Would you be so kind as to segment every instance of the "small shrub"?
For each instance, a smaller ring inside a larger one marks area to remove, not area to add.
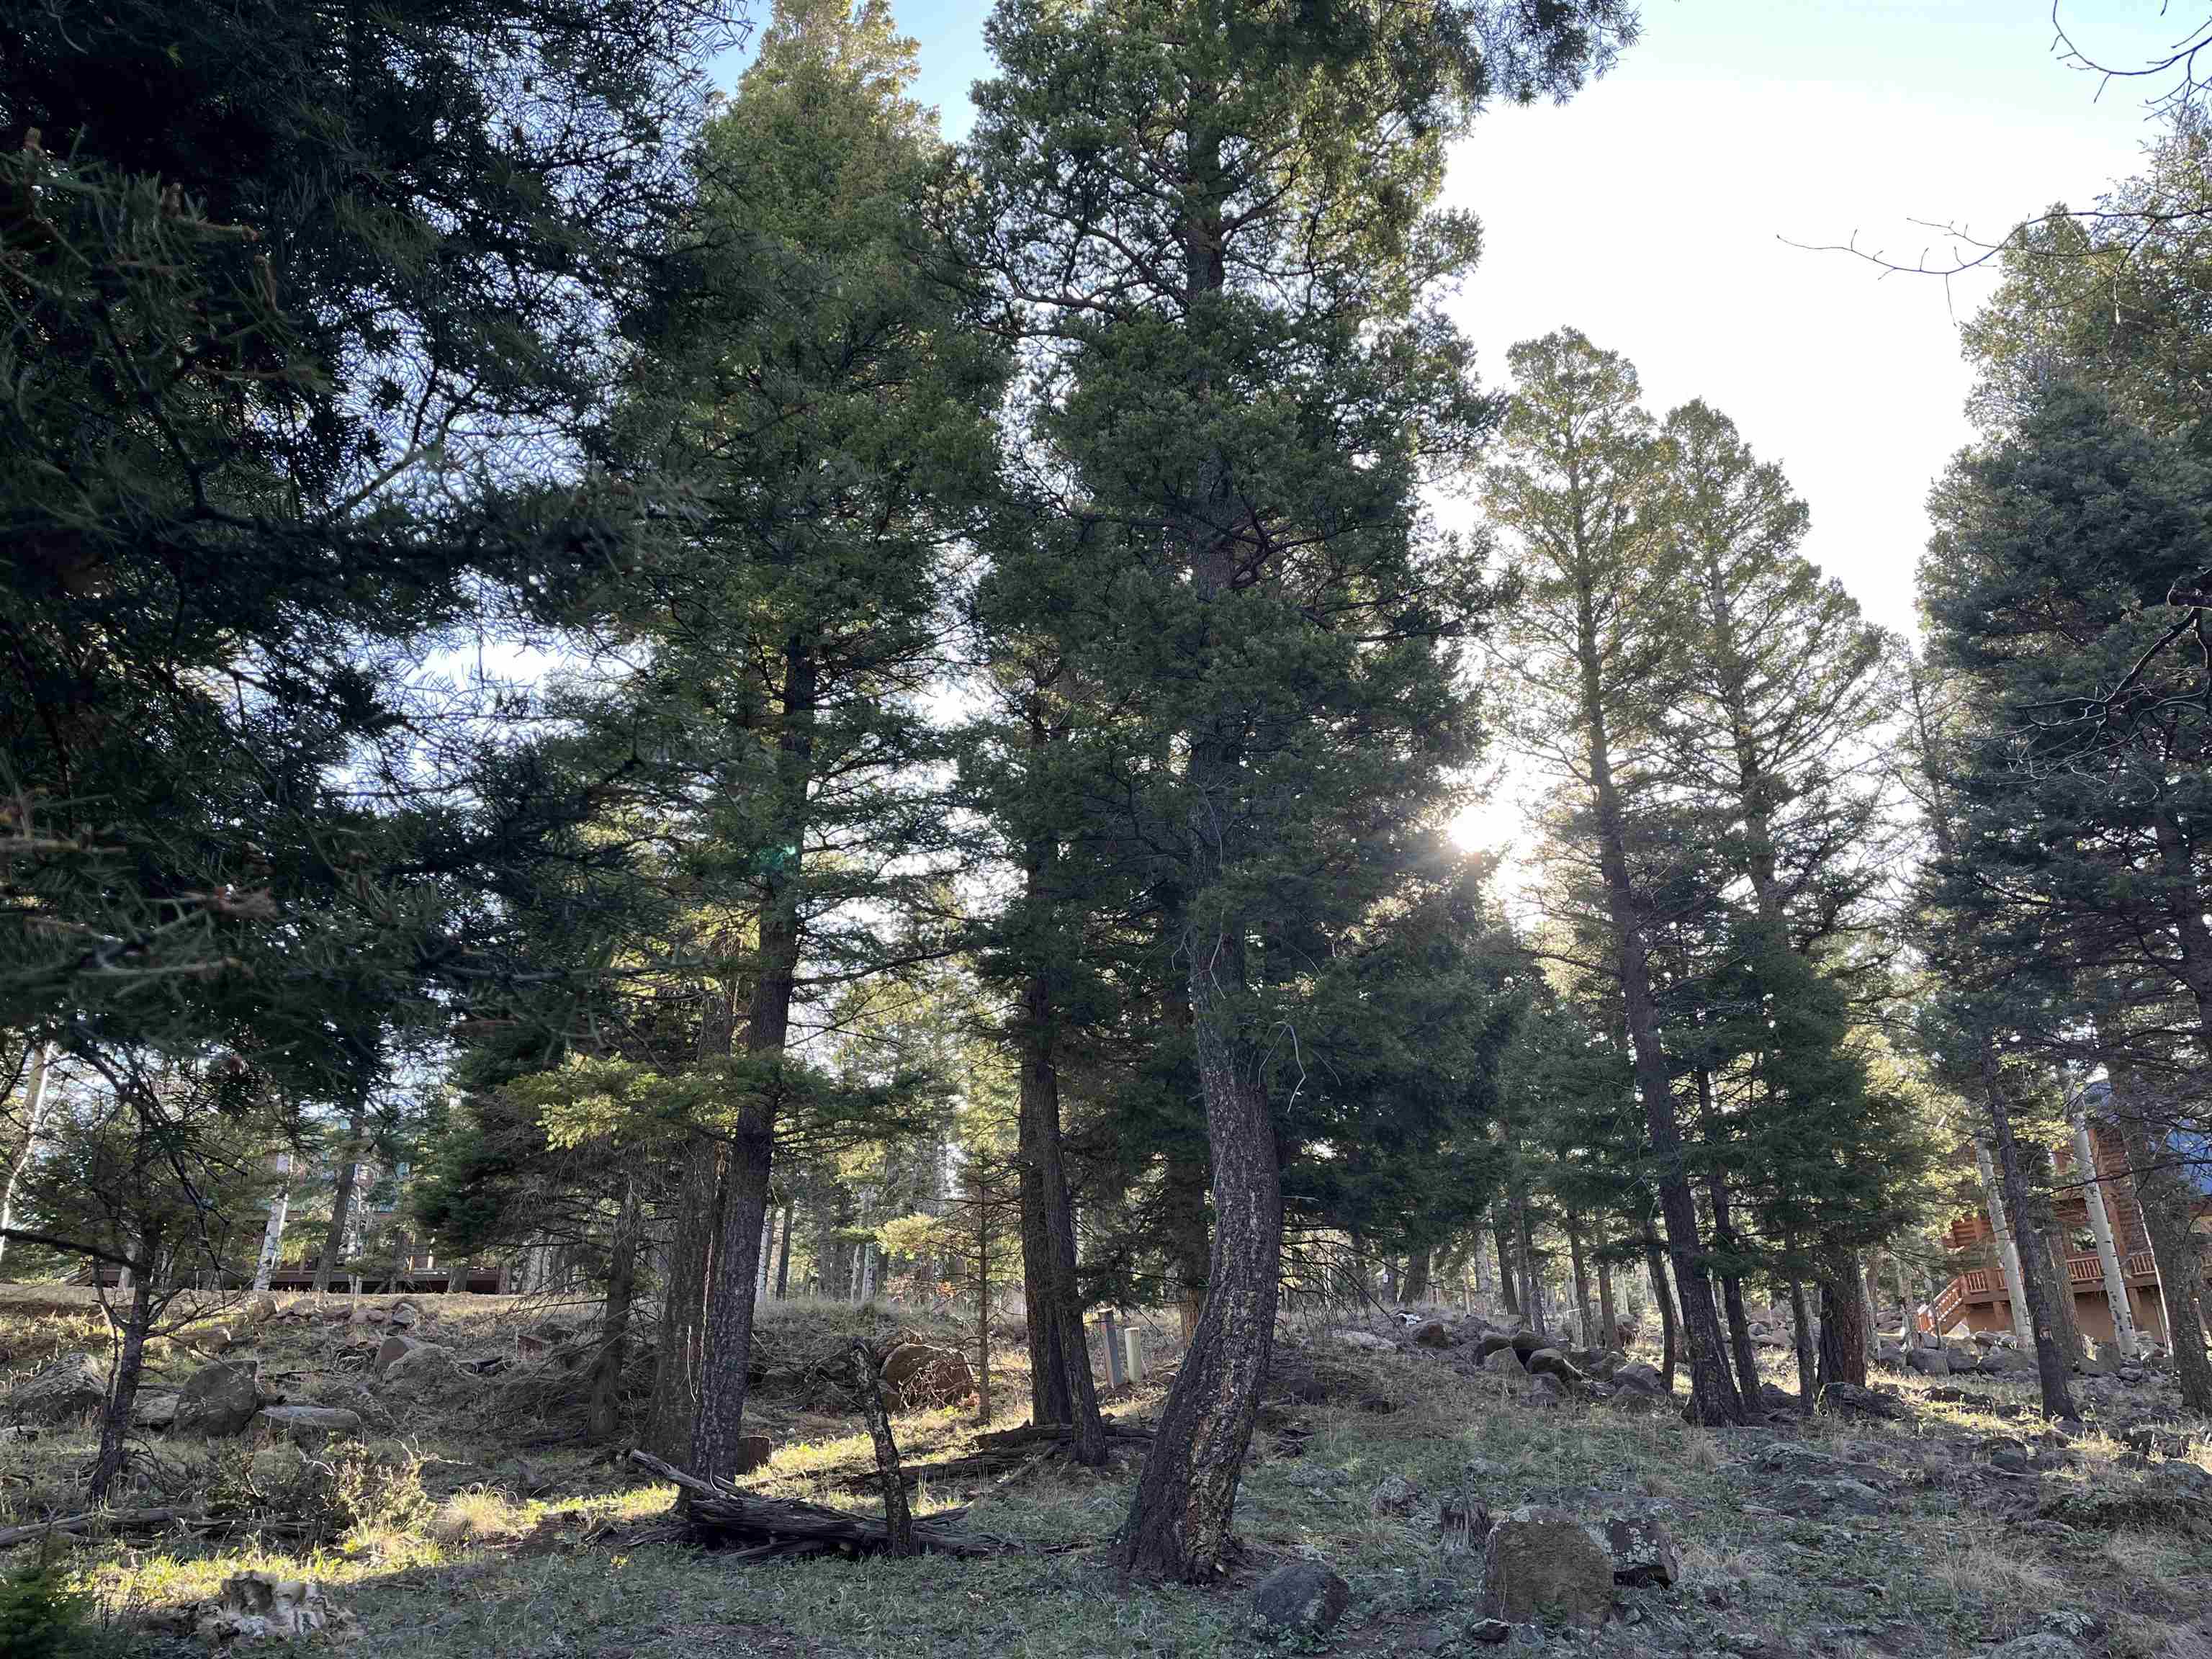
[[[50,1562],[42,1563],[0,1580],[0,1659],[84,1659],[99,1640],[89,1594],[70,1588],[65,1575]]]

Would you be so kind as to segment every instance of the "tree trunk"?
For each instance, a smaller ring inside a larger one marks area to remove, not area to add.
[[[2129,1068],[2114,1068],[2107,1054],[2107,1067],[2113,1082],[2114,1115],[2127,1157],[2146,1232],[2166,1294],[2166,1338],[2183,1404],[2198,1412],[2212,1413],[2212,1363],[2206,1352],[2206,1331],[2199,1316],[2199,1299],[2191,1287],[2203,1282],[2203,1268],[2191,1231],[2196,1196],[2173,1169],[2146,1124],[2134,1074]]]
[[[587,1431],[595,1440],[613,1436],[618,1423],[621,1382],[627,1364],[636,1263],[642,1223],[642,1209],[635,1176],[626,1178],[610,1245],[609,1267],[599,1350],[592,1386]]]
[[[1679,1123],[1650,975],[1644,920],[1630,873],[1626,824],[1613,777],[1597,632],[1597,599],[1586,573],[1577,573],[1577,642],[1586,751],[1600,846],[1600,861],[1634,1067],[1656,1168],[1655,1178],[1680,1310],[1691,1376],[1690,1417],[1706,1425],[1743,1422],[1747,1408],[1728,1366],[1719,1316],[1705,1272],[1684,1139]]]
[[[272,1200],[251,1288],[256,1293],[269,1291],[275,1267],[281,1255],[289,1208],[289,1187],[280,1190]]]
[[[1865,1297],[1857,1255],[1845,1248],[1831,1245],[1819,1253],[1817,1273],[1820,1322],[1816,1392],[1823,1394],[1838,1382],[1864,1388],[1867,1379],[1868,1323]]]
[[[1492,1231],[1495,1245],[1498,1268],[1500,1293],[1506,1312],[1517,1317],[1521,1312],[1521,1304],[1516,1287],[1504,1218],[1497,1206],[1493,1205],[1492,1214]]]
[[[778,1256],[775,1291],[775,1298],[780,1301],[787,1299],[793,1230],[795,1224],[795,1203],[787,1200],[783,1207],[782,1228]]]
[[[1740,1275],[1728,1274],[1722,1278],[1723,1303],[1735,1371],[1747,1410],[1755,1415],[1759,1410],[1759,1378],[1756,1350],[1752,1341]],[[1712,1206],[1716,1245],[1732,1251],[1740,1243],[1734,1228],[1725,1180],[1717,1170],[1710,1176],[1708,1184]]]
[[[342,1164],[334,1194],[331,1218],[313,1282],[313,1291],[319,1295],[327,1292],[342,1256],[354,1201],[366,1127],[366,1103],[357,1103],[350,1115]]]
[[[1579,1324],[1579,1340],[1586,1347],[1595,1344],[1590,1290],[1578,1218],[1571,1211],[1565,1219]]]
[[[1516,1182],[1513,1211],[1517,1237],[1523,1314],[1531,1328],[1538,1336],[1547,1335],[1542,1279],[1538,1270],[1533,1240],[1525,1179]]]
[[[915,1552],[911,1514],[905,1494],[900,1461],[877,1379],[878,1370],[875,1356],[857,1336],[851,1344],[854,1384],[872,1442],[884,1505],[888,1553],[896,1559],[911,1556]]]
[[[1610,1261],[1601,1252],[1597,1264],[1601,1328],[1600,1346],[1606,1352],[1619,1349],[1618,1322]]]
[[[1429,1253],[1425,1249],[1409,1254],[1404,1285],[1404,1297],[1407,1303],[1417,1305],[1425,1303],[1429,1299],[1431,1286],[1431,1264]]]
[[[10,1164],[4,1191],[0,1193],[0,1258],[4,1258],[7,1229],[14,1227],[16,1200],[24,1178],[35,1159],[52,1095],[48,1085],[54,1045],[42,1042],[34,1048],[24,1089],[24,1127],[22,1142]]]
[[[2074,1310],[2074,1297],[2069,1273],[2066,1242],[2058,1227],[2052,1198],[2047,1190],[2031,1189],[2029,1208],[2035,1245],[2042,1253],[2051,1273],[2047,1282],[2053,1286],[2051,1302],[2053,1338],[2069,1370],[2087,1357]]]
[[[1975,1137],[1977,1165],[2000,1268],[2010,1300],[2010,1313],[2016,1344],[2022,1355],[2032,1354],[2034,1348],[2034,1332],[2029,1320],[2019,1249],[2008,1218],[2008,1208],[1993,1164],[1985,1137]]]
[[[1171,1152],[1165,1160],[1164,1174],[1168,1239],[1182,1338],[1186,1345],[1193,1339],[1204,1304],[1210,1249],[1206,1198],[1209,1178],[1203,1158],[1180,1156]]]
[[[2034,1340],[2043,1408],[2047,1418],[2072,1419],[2075,1415],[2069,1387],[2068,1368],[2056,1336],[2051,1304],[2038,1250],[2025,1249],[2019,1250],[2023,1290]],[[1993,1046],[1985,1036],[1981,1044],[1981,1062],[1985,1104],[1993,1129],[2001,1186],[2006,1208],[2015,1218],[2027,1214],[2028,1194],[2021,1155]]]
[[[663,1460],[679,1464],[688,1460],[703,1384],[706,1361],[705,1305],[720,1230],[724,1149],[717,1139],[696,1129],[687,1136],[673,1232],[663,1286],[648,1444]],[[702,1063],[728,1058],[734,1044],[734,1009],[726,987],[707,987],[696,1052]]]
[[[1645,1221],[1644,1232],[1647,1271],[1656,1305],[1662,1324],[1662,1379],[1664,1390],[1671,1396],[1674,1389],[1679,1340],[1674,1306],[1668,1287],[1666,1262],[1656,1234],[1650,1220]]]
[[[706,1304],[704,1377],[692,1439],[693,1468],[710,1480],[732,1478],[738,1468],[756,1297],[773,1169],[775,1109],[771,1097],[758,1092],[741,1103],[722,1168],[720,1224]],[[819,666],[805,641],[793,638],[784,650],[772,853],[779,860],[765,870],[758,924],[757,966],[750,996],[745,1041],[749,1057],[781,1059],[786,1050],[801,945],[801,881]]]
[[[1798,1373],[1801,1412],[1810,1413],[1818,1393],[1817,1362],[1813,1337],[1811,1314],[1803,1281],[1794,1278],[1789,1281],[1794,1329],[1793,1339]]]
[[[1076,1461],[1095,1468],[1105,1462],[1104,1436],[1091,1370],[1077,1279],[1073,1218],[1063,1157],[1049,984],[1040,974],[1024,984],[1018,1127],[1025,1291],[1031,1347],[1033,1417],[1037,1423],[1073,1424]]]
[[[88,1495],[94,1504],[106,1504],[112,1484],[125,1466],[125,1443],[143,1370],[145,1342],[155,1316],[155,1287],[162,1240],[160,1224],[151,1224],[141,1232],[131,1305],[123,1322],[119,1348],[103,1411],[97,1456],[88,1486]]]
[[[2097,1164],[2094,1139],[2083,1111],[2078,1106],[2071,1112],[2069,1124],[2076,1178],[2080,1183],[2098,1255],[2117,1350],[2123,1359],[2137,1358],[2142,1346],[2135,1321],[2105,1194],[2105,1183]]]

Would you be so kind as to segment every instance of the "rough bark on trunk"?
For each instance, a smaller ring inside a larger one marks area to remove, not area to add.
[[[739,1108],[722,1168],[720,1224],[706,1304],[704,1377],[691,1445],[694,1468],[711,1481],[736,1474],[764,1230],[769,1210],[775,1123],[773,1100],[755,1093]],[[806,641],[795,638],[787,644],[783,656],[776,769],[774,849],[782,860],[765,873],[757,927],[757,965],[748,1004],[745,1043],[749,1056],[780,1060],[786,1049],[801,947],[801,876],[820,666]]]
[[[1803,1282],[1795,1278],[1788,1281],[1794,1328],[1793,1338],[1800,1388],[1800,1409],[1809,1413],[1818,1395],[1817,1359],[1814,1343],[1811,1312]]]
[[[1675,1310],[1668,1286],[1666,1261],[1655,1230],[1648,1220],[1644,1224],[1644,1238],[1648,1276],[1662,1326],[1662,1380],[1665,1391],[1671,1396],[1674,1389],[1679,1343]]]
[[[1539,1272],[1533,1244],[1533,1233],[1525,1180],[1516,1183],[1513,1208],[1517,1239],[1523,1316],[1532,1330],[1540,1336],[1547,1334],[1542,1278]]]
[[[1502,1213],[1493,1205],[1492,1224],[1498,1268],[1500,1293],[1506,1312],[1517,1317],[1521,1311],[1521,1303],[1515,1278],[1505,1221]]]
[[[1594,1334],[1590,1289],[1578,1218],[1571,1211],[1565,1218],[1579,1324],[1579,1340],[1584,1346],[1591,1346],[1596,1340]]]
[[[1656,1170],[1655,1180],[1681,1316],[1682,1337],[1691,1370],[1690,1417],[1700,1424],[1741,1423],[1746,1405],[1729,1368],[1721,1328],[1698,1236],[1695,1200],[1650,980],[1643,910],[1631,877],[1624,810],[1616,791],[1601,676],[1596,595],[1587,571],[1577,572],[1577,636],[1584,744],[1597,828],[1601,874],[1634,1068]]]
[[[2067,1365],[2054,1330],[2052,1298],[2045,1282],[2046,1257],[2033,1249],[2019,1249],[2023,1292],[2032,1328],[2043,1407],[2046,1417],[2072,1419],[2076,1415],[2070,1395]],[[2015,1218],[2028,1214],[2028,1195],[2023,1164],[1993,1046],[1984,1038],[1981,1045],[1981,1062],[1985,1107],[1990,1119],[2004,1206]]]
[[[340,1261],[355,1199],[359,1164],[362,1158],[366,1126],[365,1105],[357,1103],[350,1115],[343,1161],[333,1197],[332,1215],[313,1282],[313,1288],[317,1294],[326,1293]]]
[[[266,1292],[270,1288],[275,1266],[281,1254],[289,1208],[289,1188],[279,1190],[272,1201],[251,1289],[255,1292]]]
[[[1033,1413],[1036,1422],[1071,1424],[1074,1426],[1073,1455],[1082,1464],[1097,1468],[1106,1461],[1104,1434],[1091,1366],[1077,1278],[1073,1214],[1064,1163],[1049,986],[1042,975],[1032,975],[1024,986],[1018,1125],[1025,1290],[1033,1376]]]
[[[2145,1230],[2162,1283],[2166,1286],[2166,1340],[2183,1403],[2197,1411],[2212,1413],[2212,1361],[2206,1353],[2206,1331],[2199,1315],[2199,1298],[2190,1292],[2192,1282],[2202,1282],[2203,1268],[2190,1228],[2196,1197],[2150,1136],[2131,1072],[2112,1067],[2108,1055],[2107,1065],[2112,1077],[2116,1121],[2129,1162]]]
[[[1619,1328],[1610,1262],[1601,1252],[1597,1264],[1601,1326],[1600,1346],[1607,1352],[1619,1348]]]
[[[599,1350],[592,1385],[586,1431],[596,1440],[612,1437],[618,1424],[621,1382],[628,1360],[636,1262],[642,1226],[642,1207],[635,1176],[626,1179],[611,1241],[608,1274]]]
[[[1823,1393],[1838,1383],[1866,1386],[1869,1328],[1863,1279],[1856,1252],[1832,1245],[1819,1254],[1817,1273],[1820,1326],[1815,1392]]]
[[[662,1291],[653,1401],[647,1437],[651,1449],[665,1461],[681,1464],[688,1459],[703,1383],[705,1364],[705,1304],[720,1231],[723,1152],[720,1143],[701,1131],[687,1136],[676,1214]],[[702,1062],[728,1058],[733,1047],[735,1015],[726,987],[707,987],[696,1052]]]
[[[1410,1304],[1418,1304],[1425,1303],[1430,1296],[1431,1280],[1431,1263],[1428,1252],[1422,1250],[1409,1254],[1404,1283],[1404,1299]]]
[[[2054,1206],[2048,1190],[2032,1189],[2028,1204],[2034,1247],[2041,1251],[2049,1276],[2045,1282],[2053,1287],[2051,1298],[2053,1338],[2069,1370],[2087,1357],[2074,1310],[2074,1297],[2069,1274],[2065,1240],[2057,1223]]]
[[[793,1230],[795,1221],[795,1203],[787,1200],[783,1207],[781,1236],[779,1248],[775,1290],[775,1297],[778,1301],[787,1299]]]
[[[1164,1164],[1164,1191],[1169,1249],[1172,1262],[1182,1339],[1187,1345],[1194,1335],[1204,1304],[1210,1246],[1206,1198],[1208,1178],[1204,1159],[1170,1153]]]
[[[1726,1275],[1722,1278],[1723,1297],[1733,1358],[1741,1391],[1747,1411],[1754,1414],[1759,1411],[1759,1383],[1756,1350],[1752,1340],[1740,1276]],[[1721,1248],[1732,1248],[1737,1244],[1725,1181],[1717,1170],[1709,1179],[1716,1242]]]
[[[856,1389],[872,1437],[884,1505],[888,1553],[896,1559],[911,1556],[915,1550],[912,1517],[905,1494],[899,1454],[893,1437],[878,1381],[878,1369],[874,1354],[856,1337],[851,1346]]]
[[[155,1314],[155,1285],[162,1239],[158,1224],[142,1231],[130,1307],[122,1322],[119,1350],[103,1409],[98,1452],[88,1485],[88,1495],[94,1504],[106,1503],[112,1486],[124,1467],[127,1436],[143,1370],[145,1344]]]

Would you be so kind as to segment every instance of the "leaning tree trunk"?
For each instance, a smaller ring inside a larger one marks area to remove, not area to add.
[[[2142,1352],[2105,1194],[2106,1183],[2097,1165],[2094,1138],[2083,1111],[2077,1106],[2069,1115],[2069,1127],[2074,1162],[2097,1252],[2116,1347],[2123,1359],[2133,1359]]]
[[[1507,1314],[1518,1317],[1522,1309],[1517,1291],[1505,1219],[1494,1205],[1492,1212],[1492,1231],[1498,1265],[1500,1295]]]
[[[1818,1393],[1818,1367],[1811,1327],[1811,1311],[1802,1280],[1794,1278],[1788,1281],[1794,1328],[1793,1339],[1799,1380],[1800,1411],[1810,1413]]]
[[[1704,1261],[1686,1146],[1678,1117],[1650,977],[1642,907],[1629,872],[1626,827],[1613,773],[1597,633],[1596,597],[1585,574],[1577,577],[1577,642],[1586,751],[1598,830],[1601,869],[1634,1068],[1655,1164],[1656,1182],[1691,1372],[1690,1417],[1702,1425],[1741,1423],[1747,1408],[1729,1368],[1720,1322]]]
[[[787,1200],[783,1207],[782,1227],[775,1278],[775,1296],[778,1301],[787,1299],[792,1244],[792,1234],[796,1217],[795,1202]]]
[[[350,1116],[343,1157],[333,1199],[332,1216],[313,1281],[313,1290],[319,1294],[326,1293],[341,1258],[354,1203],[366,1124],[365,1104],[357,1103]]]
[[[1606,1352],[1619,1349],[1618,1322],[1610,1262],[1601,1249],[1597,1262],[1597,1273],[1601,1326],[1600,1346]]]
[[[2051,1300],[2053,1338],[2069,1370],[2087,1358],[2075,1312],[2064,1241],[2057,1222],[2054,1204],[2047,1190],[2032,1190],[2028,1207],[2033,1247],[2039,1250],[2050,1276],[2046,1282],[2054,1287]]]
[[[1755,1413],[1759,1408],[1760,1385],[1756,1351],[1751,1338],[1741,1277],[1731,1273],[1722,1278],[1723,1296],[1735,1366],[1747,1410]],[[1709,1179],[1717,1244],[1733,1250],[1737,1245],[1725,1180],[1717,1170]]]
[[[1579,1340],[1586,1348],[1595,1342],[1589,1279],[1583,1250],[1579,1218],[1571,1211],[1565,1218],[1579,1326]]]
[[[289,1208],[289,1188],[280,1189],[272,1200],[251,1288],[256,1294],[270,1291],[275,1267],[281,1255]]]
[[[1991,1241],[1999,1271],[2008,1293],[2010,1316],[2016,1343],[2022,1354],[2033,1352],[2034,1330],[2029,1321],[2020,1249],[2007,1214],[2008,1207],[2002,1187],[1998,1181],[1986,1136],[1975,1136],[1977,1167],[1991,1231]]]
[[[132,1279],[132,1299],[121,1327],[119,1350],[103,1409],[98,1452],[88,1485],[88,1497],[95,1505],[105,1504],[113,1483],[123,1469],[126,1455],[125,1443],[143,1370],[145,1343],[155,1316],[155,1298],[162,1239],[161,1225],[155,1221],[141,1231]]]

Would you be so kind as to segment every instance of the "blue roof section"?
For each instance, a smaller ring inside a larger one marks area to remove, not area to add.
[[[2178,1129],[2168,1133],[2167,1144],[2180,1158],[2179,1174],[2200,1194],[2212,1196],[2212,1134],[2202,1130]]]

